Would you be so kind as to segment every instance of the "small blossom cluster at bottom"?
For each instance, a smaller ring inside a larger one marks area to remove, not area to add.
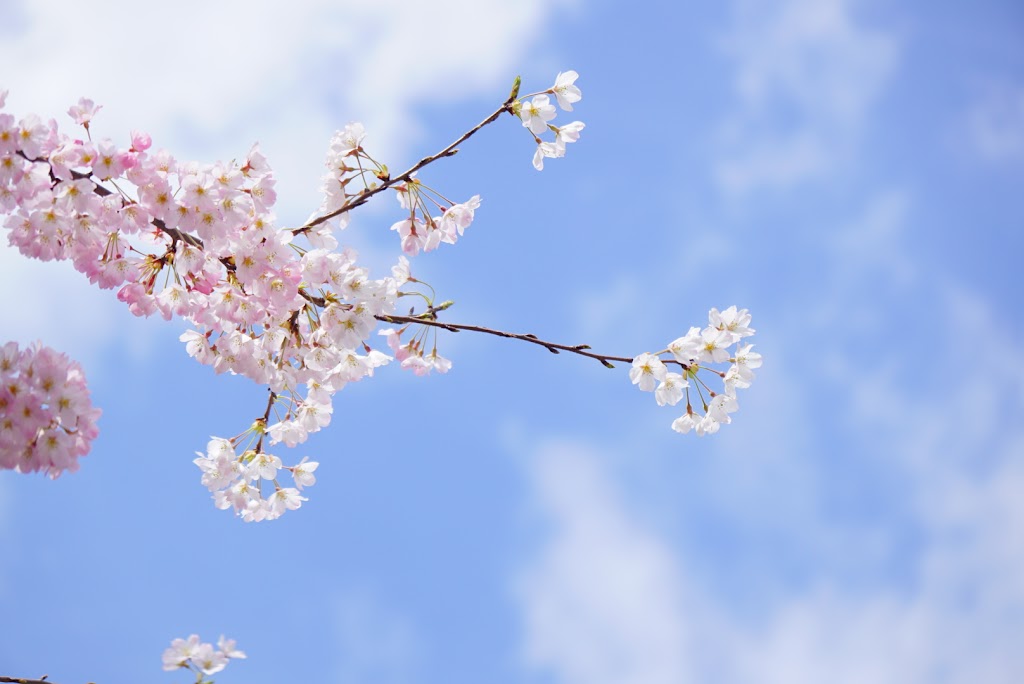
[[[226,639],[223,635],[218,639],[216,651],[211,643],[200,643],[198,635],[193,634],[187,639],[178,638],[173,640],[170,647],[165,650],[162,657],[164,671],[172,671],[183,668],[188,669],[197,674],[197,682],[205,681],[203,675],[211,675],[224,670],[230,659],[243,659],[247,657],[245,653],[237,649],[235,639]]]
[[[751,316],[747,310],[732,306],[722,312],[715,308],[709,311],[709,324],[706,328],[691,327],[686,335],[675,340],[664,350],[655,354],[643,353],[634,358],[630,374],[631,381],[643,391],[653,391],[658,405],[675,405],[686,397],[686,412],[672,423],[672,429],[683,434],[694,430],[700,436],[717,432],[721,425],[731,423],[730,414],[738,410],[737,389],[748,388],[755,376],[753,369],[760,367],[762,363],[761,355],[752,351],[752,345],[739,343],[743,339],[753,335],[755,331],[749,327]],[[718,376],[724,384],[718,393],[707,384],[701,373]],[[666,362],[678,366],[682,372],[671,372],[659,357],[664,354],[671,357]],[[727,371],[715,370],[709,364],[731,363]],[[693,401],[699,401],[703,414],[694,410]],[[728,349],[735,344],[735,350]]]
[[[66,470],[73,472],[79,469],[78,458],[87,454],[98,433],[96,422],[101,412],[92,406],[85,378],[80,365],[65,355],[38,343],[21,350],[14,341],[0,346],[0,469],[10,469],[24,473],[41,471],[54,479]]]

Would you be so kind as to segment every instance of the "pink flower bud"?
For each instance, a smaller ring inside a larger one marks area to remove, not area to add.
[[[134,153],[129,151],[130,152],[123,152],[118,154],[118,162],[125,170],[133,168],[138,165],[138,161],[137,157]]]
[[[150,148],[152,144],[151,138],[146,132],[132,130],[131,134],[132,144],[132,149],[137,152],[142,152]]]

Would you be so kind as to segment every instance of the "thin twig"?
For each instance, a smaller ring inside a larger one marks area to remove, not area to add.
[[[383,322],[395,324],[420,324],[434,327],[453,332],[467,331],[483,333],[501,337],[520,340],[541,346],[556,354],[564,351],[595,359],[602,363],[605,367],[616,368],[611,362],[633,363],[633,358],[600,354],[592,351],[590,346],[585,344],[577,345],[566,345],[542,340],[531,334],[512,333],[481,326],[441,322],[433,318],[427,317],[391,315],[376,315],[375,318]],[[668,360],[664,362],[680,365],[684,370],[688,370],[689,366],[675,360]]]
[[[435,154],[422,159],[400,175],[390,178],[374,188],[365,189],[348,201],[339,209],[319,217],[294,230],[298,234],[366,203],[370,198],[400,182],[409,181],[415,172],[441,158],[451,156],[457,152],[456,148],[485,126],[493,122],[505,111],[511,111],[511,104],[515,101],[515,97],[510,97],[495,111],[485,119],[442,150]]]
[[[266,426],[268,422],[272,408],[277,398],[277,394],[271,390],[269,393],[268,401],[265,412],[262,418],[262,425],[263,429],[261,430],[256,449],[256,453],[262,453],[262,448]]]

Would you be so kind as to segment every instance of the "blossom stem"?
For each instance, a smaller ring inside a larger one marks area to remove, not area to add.
[[[422,159],[400,175],[392,177],[373,188],[365,189],[353,197],[337,210],[313,219],[294,231],[298,233],[307,230],[364,204],[373,196],[401,182],[406,182],[410,180],[412,175],[424,167],[442,158],[452,156],[457,152],[456,148],[485,126],[495,121],[504,111],[511,111],[511,103],[515,100],[510,98],[489,116],[439,152],[435,154]]]

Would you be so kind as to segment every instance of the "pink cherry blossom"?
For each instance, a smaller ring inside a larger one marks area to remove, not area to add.
[[[68,111],[68,113],[76,123],[83,126],[88,129],[91,121],[102,106],[97,106],[92,100],[83,97],[79,101],[77,105],[73,105]]]
[[[101,411],[92,406],[84,375],[79,365],[64,355],[38,343],[22,350],[12,341],[0,347],[0,467],[24,473],[42,472],[54,479],[66,471],[75,472],[79,469],[78,459],[88,454],[98,433],[96,423]]]

